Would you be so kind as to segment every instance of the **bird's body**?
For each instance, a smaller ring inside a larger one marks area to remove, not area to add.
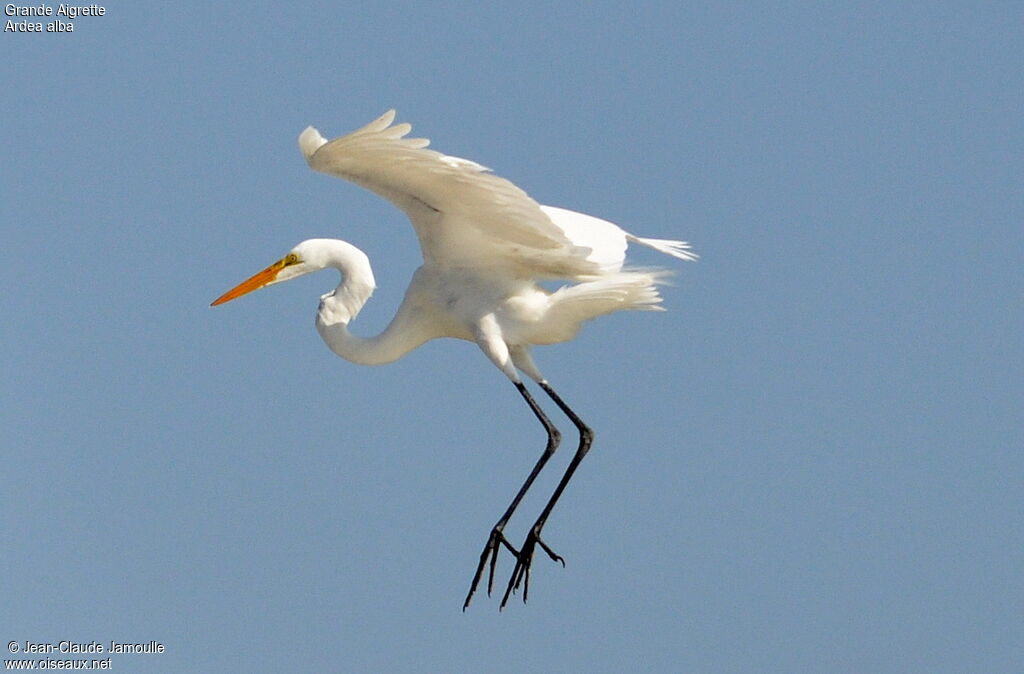
[[[465,604],[469,603],[488,559],[491,565],[489,592],[498,551],[502,545],[514,553],[518,562],[502,603],[523,582],[525,600],[534,545],[539,544],[553,559],[562,560],[539,539],[541,527],[591,442],[592,432],[552,390],[532,360],[529,347],[574,339],[584,321],[617,311],[660,309],[657,285],[666,272],[623,269],[628,243],[638,243],[683,260],[696,259],[685,242],[637,237],[608,221],[563,209],[539,205],[518,187],[474,162],[425,149],[428,140],[405,138],[409,124],[392,125],[393,110],[365,127],[329,142],[310,126],[299,136],[300,149],[312,168],[360,184],[397,204],[411,219],[423,250],[424,264],[415,272],[394,319],[380,335],[368,339],[351,334],[348,328],[375,289],[375,279],[367,256],[352,244],[334,239],[310,239],[299,244],[285,257],[217,299],[213,304],[223,303],[252,290],[323,269],[338,269],[342,278],[337,288],[321,297],[316,323],[320,335],[333,352],[354,363],[374,365],[392,362],[430,339],[446,337],[473,341],[516,386],[548,433],[548,446],[508,510],[493,529]],[[561,483],[522,547],[516,551],[503,536],[504,525],[559,442],[560,434],[520,382],[519,371],[538,383],[580,430],[581,444]],[[544,280],[562,280],[570,283],[552,292],[538,283]]]
[[[429,339],[449,337],[476,342],[497,336],[509,349],[525,349],[533,345],[551,344],[574,339],[584,321],[620,309],[655,309],[658,298],[653,287],[659,272],[623,272],[607,274],[594,280],[567,286],[551,292],[531,280],[488,274],[486,269],[425,264],[416,270],[393,321],[378,338],[362,339],[349,334],[348,327],[373,292],[373,275],[365,256],[345,242],[316,238],[297,247],[294,252],[306,260],[315,260],[318,267],[339,269],[343,280],[339,287],[321,298],[316,325],[326,344],[339,355],[358,364],[376,365],[392,362]],[[514,381],[517,376],[500,354],[487,353],[501,360],[497,364]]]

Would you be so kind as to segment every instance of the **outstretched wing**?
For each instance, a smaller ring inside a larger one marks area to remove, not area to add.
[[[574,278],[601,273],[603,265],[591,248],[573,243],[563,228],[556,225],[540,205],[512,182],[494,175],[477,163],[426,149],[428,139],[406,138],[412,127],[407,123],[392,125],[396,113],[392,110],[366,126],[329,142],[313,127],[308,127],[299,137],[300,148],[312,169],[347,179],[391,201],[407,214],[418,236],[426,263],[451,267],[486,267],[500,269],[518,277]]]

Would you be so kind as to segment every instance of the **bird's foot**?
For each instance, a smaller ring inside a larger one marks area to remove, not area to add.
[[[565,562],[563,558],[552,550],[540,537],[540,528],[536,524],[531,530],[517,556],[517,563],[510,578],[509,582],[501,603],[500,609],[504,608],[510,596],[522,586],[522,597],[524,604],[527,601],[530,569],[534,552],[537,545],[541,547],[553,561],[560,563],[565,568]]]
[[[463,610],[467,609],[476,590],[485,568],[489,564],[489,573],[487,589],[488,596],[490,596],[493,588],[496,564],[499,551],[501,546],[505,546],[518,560],[521,553],[513,547],[504,535],[501,526],[496,526],[491,532],[487,542],[481,554],[479,563],[470,588],[464,603]]]

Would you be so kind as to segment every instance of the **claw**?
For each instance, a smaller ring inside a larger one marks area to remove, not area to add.
[[[522,575],[524,566],[521,560],[519,560],[513,572],[501,602],[499,610],[503,610],[507,604],[508,599],[513,592],[519,585],[519,581]]]
[[[552,560],[561,564],[564,569],[565,567],[565,560],[559,555],[552,550],[539,536],[536,537],[536,541],[549,556]]]
[[[481,554],[479,563],[463,606],[463,612],[467,609],[478,586],[485,567],[489,567],[487,591],[488,597],[492,593],[498,553],[502,544],[518,559],[520,554],[508,541],[499,528],[493,529]]]
[[[517,562],[511,576],[499,609],[504,609],[510,596],[516,592],[521,586],[523,591],[522,598],[525,604],[528,598],[529,579],[533,555],[537,544],[545,551],[552,560],[560,563],[565,567],[565,560],[556,553],[540,538],[539,533],[535,527],[528,535],[521,549],[517,555]]]
[[[538,544],[550,558],[565,567],[565,560],[550,548],[540,537],[540,533],[535,526],[528,535],[521,549],[514,548],[498,527],[493,529],[481,554],[479,563],[463,606],[463,612],[468,608],[483,575],[484,569],[488,568],[487,595],[492,594],[499,550],[503,545],[516,559],[516,563],[503,596],[499,610],[504,610],[511,595],[515,594],[521,587],[523,592],[522,597],[524,603],[527,601],[531,566],[536,547]]]

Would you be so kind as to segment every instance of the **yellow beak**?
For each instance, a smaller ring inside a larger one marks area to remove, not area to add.
[[[256,274],[225,293],[212,302],[210,306],[216,306],[227,302],[255,290],[257,290],[275,281],[280,271],[286,266],[286,261],[282,259]]]

